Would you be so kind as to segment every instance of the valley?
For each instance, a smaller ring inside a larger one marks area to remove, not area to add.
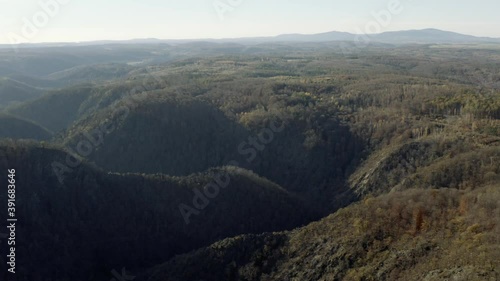
[[[493,42],[457,43],[392,44],[395,39],[375,43],[347,54],[343,50],[350,41],[306,41],[294,40],[230,43],[221,41],[193,42],[108,43],[86,46],[44,46],[22,49],[14,57],[11,49],[0,48],[0,171],[16,169],[17,232],[17,272],[13,280],[109,281],[124,267],[137,281],[308,280],[498,280],[500,276],[500,55],[497,43]],[[4,222],[8,215],[2,208],[0,219]],[[7,201],[7,192],[2,192],[0,201]],[[421,38],[438,31],[425,31]],[[1,252],[8,248],[1,242]],[[7,264],[3,254],[0,263]]]

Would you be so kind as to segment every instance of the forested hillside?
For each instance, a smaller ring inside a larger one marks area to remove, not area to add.
[[[27,49],[24,59],[8,57],[10,50],[0,50],[0,106],[0,170],[16,169],[18,208],[18,252],[24,259],[15,280],[107,281],[117,277],[111,272],[125,268],[141,281],[310,280],[500,280],[499,248],[500,128],[500,48],[493,44],[445,45],[405,45],[375,44],[346,53],[342,42],[237,44],[206,42],[193,42],[184,44],[145,44],[59,47]],[[50,67],[39,66],[53,57]],[[0,220],[8,216],[2,208]]]
[[[46,129],[32,122],[25,120],[6,114],[0,113],[0,139],[8,138],[15,139],[31,139],[43,141],[44,140],[50,140],[52,137],[52,133]]]
[[[17,247],[18,255],[23,257],[23,264],[30,272],[18,272],[19,280],[36,280],[41,276],[55,280],[70,278],[74,280],[100,280],[110,272],[106,269],[122,266],[137,268],[153,265],[177,254],[189,251],[223,238],[245,233],[257,233],[294,228],[312,220],[314,214],[307,209],[304,202],[286,191],[281,187],[249,171],[234,167],[215,168],[205,172],[184,177],[173,177],[165,175],[149,175],[108,173],[86,163],[81,164],[66,174],[62,184],[53,169],[62,163],[67,163],[69,155],[57,147],[41,145],[27,141],[3,141],[0,145],[0,170],[15,169],[18,189],[16,195],[20,203],[17,209],[17,219],[22,222],[17,229],[17,241],[29,241]],[[213,186],[207,191],[206,185],[218,182],[219,192]],[[187,206],[184,213],[180,213],[180,204]],[[6,201],[6,195],[2,194],[0,198]],[[5,263],[3,255],[0,260]]]
[[[164,281],[201,280],[361,280],[496,280],[500,277],[499,205],[500,197],[498,184],[486,186],[467,192],[454,189],[410,190],[368,199],[341,210],[320,221],[291,232],[240,236],[224,240],[189,254],[179,256],[164,264],[152,269],[137,280]]]

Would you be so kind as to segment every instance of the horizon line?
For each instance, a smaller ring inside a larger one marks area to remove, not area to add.
[[[117,39],[102,39],[79,41],[56,41],[34,42],[26,42],[14,44],[10,43],[0,43],[0,46],[19,46],[42,45],[67,44],[80,44],[106,42],[112,43],[115,42],[117,43],[122,42],[146,40],[167,41],[195,41],[218,40],[233,40],[256,39],[267,39],[276,38],[282,36],[288,36],[292,35],[299,36],[311,36],[332,33],[340,33],[357,36],[365,35],[368,36],[373,36],[390,33],[417,31],[430,31],[430,30],[443,32],[456,34],[458,35],[474,37],[480,39],[489,39],[500,40],[500,37],[479,36],[463,33],[430,27],[429,28],[415,29],[405,29],[390,31],[386,31],[378,33],[355,33],[344,31],[339,31],[335,30],[323,32],[311,33],[281,33],[276,35],[264,36],[225,37],[185,38],[167,38],[147,37],[139,38]],[[345,40],[333,40],[336,41],[347,41]]]

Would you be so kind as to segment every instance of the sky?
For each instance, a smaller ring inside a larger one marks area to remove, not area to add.
[[[478,0],[474,1],[452,0],[301,0],[0,0],[0,44],[52,42],[77,42],[99,40],[119,40],[143,38],[177,39],[226,38],[265,36],[293,33],[309,34],[332,31],[342,31],[354,33],[374,33],[401,30],[433,28],[479,36],[500,37],[500,0]]]

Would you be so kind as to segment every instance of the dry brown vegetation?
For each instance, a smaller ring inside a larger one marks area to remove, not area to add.
[[[428,190],[414,189],[366,199],[361,202],[340,210],[324,219],[292,232],[239,237],[223,241],[188,255],[180,256],[153,270],[150,281],[204,280],[325,280],[450,280],[497,280],[500,276],[500,215],[500,190],[498,185],[488,185],[468,192],[451,189]]]

